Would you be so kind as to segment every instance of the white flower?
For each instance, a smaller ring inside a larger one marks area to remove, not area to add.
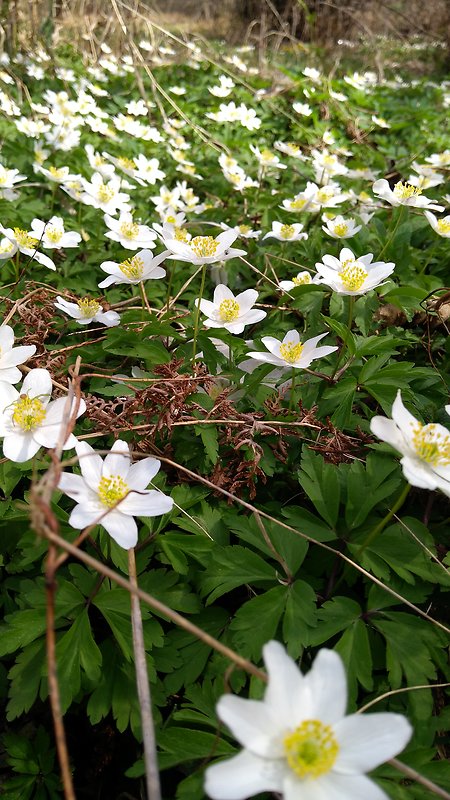
[[[305,161],[306,159],[302,152],[300,145],[293,142],[287,142],[277,141],[273,144],[275,148],[284,153],[299,160]]]
[[[29,359],[36,351],[36,345],[14,347],[14,331],[9,325],[2,325],[0,328],[0,381],[14,384],[21,380],[22,374],[17,367]]]
[[[328,285],[332,290],[344,295],[361,295],[381,285],[384,281],[395,269],[395,264],[391,262],[372,262],[373,254],[356,257],[349,248],[342,248],[338,259],[334,256],[328,254],[323,256],[323,263],[316,263],[316,268],[318,272],[315,282]]]
[[[184,241],[173,239],[165,241],[165,245],[172,252],[167,258],[184,261],[197,265],[209,264],[230,259],[237,256],[246,255],[245,251],[229,247],[237,239],[237,234],[235,230],[230,229],[223,232],[215,238],[211,236],[197,236],[188,241]]]
[[[392,408],[392,420],[378,415],[372,419],[370,425],[372,433],[382,440],[388,443],[404,456],[400,460],[405,478],[411,485],[432,490],[439,489],[450,497],[450,432],[442,425],[433,423],[424,425],[417,420],[404,406],[399,389]]]
[[[250,225],[242,224],[234,226],[230,226],[222,222],[219,226],[224,230],[233,230],[241,237],[247,239],[258,239],[261,233],[261,230],[253,230]]]
[[[325,224],[322,228],[323,231],[333,238],[338,239],[346,239],[352,237],[361,230],[362,225],[356,225],[355,220],[353,219],[346,219],[342,216],[339,215],[331,219],[325,216],[322,218]]]
[[[409,741],[413,730],[403,715],[391,713],[357,714],[346,716],[347,696],[346,676],[341,659],[334,651],[323,649],[319,652],[309,673],[304,677],[279,642],[271,641],[263,647],[264,660],[268,673],[268,684],[262,701],[239,698],[230,694],[221,697],[217,706],[217,714],[244,748],[238,755],[209,767],[206,772],[205,792],[214,800],[242,800],[264,792],[279,793],[287,800],[389,800],[384,791],[364,775],[399,753]]]
[[[129,198],[128,194],[120,192],[121,182],[120,178],[113,176],[106,182],[103,181],[103,176],[99,173],[94,173],[89,183],[85,178],[80,179],[84,190],[81,199],[84,203],[100,209],[105,213],[110,214],[114,214],[119,210],[128,211],[130,207],[128,202]]]
[[[74,319],[81,325],[86,325],[92,322],[97,322],[102,323],[108,327],[112,327],[120,324],[120,315],[116,312],[111,310],[104,312],[102,306],[96,301],[86,297],[82,298],[76,302],[69,302],[60,296],[57,296],[57,300],[54,304],[55,307]]]
[[[213,302],[204,299],[195,301],[207,318],[204,323],[207,328],[224,328],[234,334],[242,333],[246,325],[256,324],[267,316],[266,311],[253,309],[259,295],[255,290],[249,289],[236,296],[226,285],[219,284],[214,291]]]
[[[314,68],[307,67],[302,70],[302,74],[306,77],[310,78],[313,82],[318,83],[319,83],[321,79],[321,75],[320,71]]]
[[[450,214],[438,220],[435,215],[428,211],[425,211],[424,214],[429,223],[436,233],[442,237],[446,238],[450,238]]]
[[[5,253],[5,257],[9,257],[19,250],[23,254],[54,271],[56,267],[53,261],[47,256],[37,251],[38,239],[26,231],[17,227],[13,229],[9,228],[6,229],[0,224],[0,231],[12,245],[12,250],[8,250],[8,244],[3,239],[0,247],[1,251]]]
[[[308,238],[308,234],[302,231],[304,226],[300,223],[288,224],[284,224],[275,220],[272,224],[272,231],[271,231],[264,235],[263,239],[270,238],[275,238],[281,241],[297,241],[302,239],[307,240]]]
[[[250,149],[256,157],[259,162],[261,168],[267,169],[268,168],[287,169],[286,165],[282,164],[278,156],[268,149],[264,149],[260,150],[257,146],[250,144]]]
[[[379,127],[387,129],[391,127],[391,126],[385,119],[381,117],[377,117],[376,115],[372,115],[371,117],[371,121],[376,125]]]
[[[82,237],[78,232],[65,232],[63,219],[54,215],[47,223],[36,218],[32,219],[30,235],[38,240],[42,247],[54,249],[77,247],[81,241]]]
[[[306,285],[313,283],[310,273],[306,271],[302,271],[297,274],[292,280],[283,280],[279,282],[279,287],[285,291],[289,291],[297,286]]]
[[[133,221],[132,213],[126,212],[122,212],[118,220],[107,214],[104,215],[104,221],[110,230],[104,236],[118,242],[126,249],[135,250],[139,248],[152,249],[156,246],[157,235],[146,225],[140,225]]]
[[[337,350],[337,347],[323,346],[317,347],[317,343],[328,334],[326,332],[301,343],[299,333],[295,330],[290,330],[281,341],[273,337],[263,337],[261,340],[269,352],[251,352],[246,354],[253,359],[262,362],[272,364],[278,367],[293,369],[303,369],[309,367],[312,361],[319,358],[324,357]]]
[[[71,417],[71,408],[67,406],[67,398],[61,397],[51,402],[52,383],[50,373],[45,369],[32,369],[24,379],[20,392],[10,384],[5,382],[0,382],[0,436],[4,437],[3,448],[4,456],[14,462],[22,463],[33,457],[41,447],[54,448],[58,443],[62,427]],[[76,441],[74,435],[70,434],[63,445],[63,449],[74,448]],[[86,409],[85,401],[81,399],[77,415],[81,415]],[[75,399],[72,404],[73,410]]]
[[[69,168],[65,166],[60,168],[56,168],[51,166],[47,169],[37,163],[35,171],[41,173],[52,182],[61,184],[62,183],[66,183],[72,181],[78,180],[80,176],[76,174],[71,174]]]
[[[107,287],[113,284],[137,284],[149,279],[157,279],[165,276],[166,272],[163,268],[159,266],[168,256],[168,250],[154,257],[150,250],[143,249],[130,258],[120,263],[109,261],[105,261],[100,265],[102,270],[108,273],[108,277],[99,284],[99,288]]]
[[[82,475],[62,473],[58,487],[77,503],[69,518],[69,524],[76,529],[82,529],[98,521],[121,547],[128,549],[135,546],[137,542],[137,526],[133,516],[154,517],[170,512],[173,506],[173,500],[157,490],[146,490],[148,485],[160,469],[160,461],[150,457],[131,465],[129,446],[125,441],[117,440],[104,460],[85,442],[77,442],[76,449]]]
[[[309,105],[305,103],[295,102],[292,106],[293,110],[299,114],[309,117],[312,113],[312,109]]]
[[[104,157],[99,152],[95,151],[93,146],[90,144],[86,144],[85,149],[89,163],[92,169],[99,173],[104,178],[110,179],[113,175],[115,171],[114,164],[108,163]]]
[[[165,178],[165,174],[159,167],[159,160],[156,158],[147,159],[143,154],[139,154],[134,160],[136,167],[136,177],[148,184],[154,185],[157,181]]]
[[[444,207],[436,204],[431,200],[423,196],[420,188],[411,185],[400,181],[396,183],[392,191],[386,179],[379,179],[373,185],[372,189],[375,195],[391,204],[395,207],[402,205],[412,206],[418,208],[425,208],[438,211],[444,210]]]

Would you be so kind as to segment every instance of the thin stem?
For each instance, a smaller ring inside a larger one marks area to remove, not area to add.
[[[393,758],[388,763],[412,780],[413,780],[420,784],[433,793],[444,800],[450,800],[450,794],[445,790],[412,768],[395,758]]]
[[[352,334],[351,331],[353,320],[353,316],[355,300],[355,296],[350,295],[348,305],[348,314],[347,325],[349,333],[348,334],[349,338]],[[330,379],[331,381],[334,380],[342,359],[342,357],[347,347],[347,340],[341,348],[338,355],[335,367]]]
[[[400,208],[397,219],[390,236],[383,246],[383,247],[378,256],[378,260],[380,260],[385,251],[388,249],[393,240],[398,229],[403,216],[405,206],[401,205]]]
[[[131,614],[136,676],[141,718],[141,724],[144,748],[144,757],[148,800],[161,800],[161,792],[157,759],[156,742],[151,701],[150,685],[148,676],[143,631],[142,617],[139,598],[134,592],[131,596]],[[137,588],[136,562],[134,548],[129,548],[128,553],[128,567],[130,584]]]
[[[369,544],[383,531],[386,526],[395,515],[398,510],[402,507],[406,499],[410,489],[410,485],[407,483],[404,487],[399,497],[392,507],[385,516],[368,534],[358,551],[357,556],[359,557]]]
[[[295,391],[296,375],[296,371],[294,367],[292,370],[290,397],[289,408],[291,411],[294,410],[295,404]]]
[[[201,283],[199,297],[197,301],[194,323],[193,348],[193,363],[195,363],[196,357],[197,342],[199,325],[200,315],[200,306],[203,295],[205,285],[207,265],[203,264],[202,268],[201,279]]]
[[[140,289],[140,291],[143,303],[143,307],[144,309],[144,306],[151,317],[152,311],[152,310],[149,304],[144,285],[143,281],[141,281],[139,285]]]

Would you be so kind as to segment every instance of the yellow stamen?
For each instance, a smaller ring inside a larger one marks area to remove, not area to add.
[[[222,301],[219,306],[219,315],[221,320],[225,322],[231,322],[237,319],[239,315],[240,311],[240,307],[236,300],[230,298]]]
[[[293,237],[295,233],[295,229],[293,225],[285,224],[283,224],[280,229],[280,236],[284,239],[289,239]]]
[[[64,233],[63,229],[56,226],[52,224],[53,225],[47,225],[45,229],[45,235],[48,240],[55,244],[59,243]]]
[[[290,341],[280,344],[280,356],[286,361],[291,364],[297,363],[301,356],[303,350],[303,346],[301,343],[297,343]]]
[[[394,193],[398,199],[407,199],[414,196],[418,196],[422,193],[421,189],[412,185],[408,183],[397,182],[394,187]]]
[[[243,235],[244,235],[248,234],[251,230],[251,226],[243,224],[238,226],[239,230],[239,232]]]
[[[298,198],[291,201],[290,205],[291,209],[296,210],[300,210],[306,205],[307,201],[305,198]]]
[[[144,268],[144,261],[138,256],[136,255],[130,259],[127,259],[119,264],[119,267],[123,274],[130,279],[135,280],[140,280],[142,276]]]
[[[16,227],[12,230],[14,230],[14,235],[18,245],[21,247],[31,248],[35,248],[38,243],[38,239],[31,236],[24,230]]]
[[[97,193],[97,198],[102,202],[109,202],[115,195],[115,190],[107,185],[102,183],[98,188]]]
[[[348,224],[344,223],[340,223],[334,226],[334,233],[339,236],[341,237],[346,235],[348,231]]]
[[[444,434],[440,432],[436,424],[429,424],[424,426],[418,423],[413,433],[413,445],[418,457],[433,466],[446,465],[450,463],[450,434]]]
[[[127,239],[134,239],[138,236],[139,232],[139,224],[132,222],[127,222],[120,225],[119,231],[122,236]]]
[[[46,410],[42,401],[37,398],[31,398],[23,394],[13,404],[14,410],[12,416],[12,422],[24,431],[30,431],[35,429],[42,423],[46,416]]]
[[[337,758],[339,747],[331,727],[318,720],[306,720],[291,733],[286,736],[283,741],[286,759],[289,766],[301,779],[310,778],[315,779],[330,771]]]
[[[189,241],[189,234],[187,230],[185,228],[181,227],[176,227],[175,225],[174,232],[174,238],[179,241],[183,241],[185,242]]]
[[[310,284],[312,279],[311,278],[310,274],[308,272],[304,271],[305,272],[298,273],[298,275],[292,279],[293,283],[297,286],[301,285]]]
[[[126,496],[129,491],[129,487],[122,477],[117,475],[117,476],[102,477],[97,489],[100,500],[106,507],[111,508],[115,506]]]
[[[210,257],[215,255],[218,247],[218,243],[214,237],[210,236],[197,236],[192,239],[190,243],[191,248],[197,256],[201,258],[206,257]]]
[[[49,170],[50,174],[57,180],[61,180],[65,177],[67,173],[66,169],[62,168],[56,168],[50,165]]]
[[[439,232],[440,233],[445,235],[450,233],[450,217],[446,217],[445,219],[441,219],[437,221],[437,228]]]
[[[368,273],[364,267],[357,261],[352,259],[349,259],[342,263],[342,269],[338,274],[342,281],[343,286],[349,291],[358,291],[364,283],[368,275]]]
[[[78,299],[77,304],[83,318],[93,318],[101,308],[100,304],[97,301],[86,298],[83,298],[79,300]]]
[[[134,161],[134,160],[124,157],[122,157],[118,159],[118,165],[123,168],[125,169],[129,169],[133,170],[136,169],[136,165]]]

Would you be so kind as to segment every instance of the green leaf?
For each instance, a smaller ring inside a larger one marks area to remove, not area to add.
[[[207,455],[212,464],[216,464],[219,450],[217,427],[212,423],[211,425],[202,425],[195,426],[195,433],[200,436]]]
[[[203,580],[203,593],[208,596],[208,605],[221,596],[244,584],[252,584],[264,581],[274,582],[276,578],[274,567],[263,560],[260,556],[248,549],[240,546],[234,546],[223,549],[217,549],[211,553],[211,558],[206,575]]]
[[[287,591],[285,587],[277,586],[245,603],[237,611],[230,625],[230,632],[232,636],[233,645],[236,650],[247,657],[255,660],[259,659],[263,645],[274,636],[284,610],[287,597]]]
[[[235,751],[234,747],[224,740],[218,738],[217,734],[188,728],[173,726],[159,733],[158,742],[161,751],[158,756],[159,767],[163,770],[170,768],[176,765],[200,759],[209,759],[214,756],[234,755]]]
[[[310,585],[304,581],[299,580],[287,589],[286,607],[283,622],[283,636],[288,645],[288,651],[291,656],[295,658],[299,657],[303,648],[309,646],[310,640],[310,629],[316,626],[317,619],[316,594]]]
[[[299,482],[318,512],[334,530],[338,519],[340,496],[340,487],[338,471],[334,465],[326,463],[321,456],[308,449],[304,449],[301,462],[301,470],[299,474]]]
[[[87,610],[85,609],[66,633],[58,639],[56,647],[56,657],[61,699],[61,706],[64,713],[78,693],[81,685],[81,669],[94,684],[99,678],[102,660],[100,651],[93,638]]]

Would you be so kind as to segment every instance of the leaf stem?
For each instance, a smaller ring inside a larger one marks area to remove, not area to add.
[[[350,295],[348,305],[348,314],[347,325],[349,333],[349,336],[352,336],[351,331],[353,320],[353,316],[355,300],[355,296]],[[329,381],[333,381],[339,368],[344,352],[347,347],[347,341],[345,341],[338,354],[338,355],[334,370]]]
[[[405,206],[401,205],[397,219],[391,234],[383,246],[378,256],[378,261],[381,257],[391,244],[399,227],[400,223],[402,219]]]
[[[368,534],[358,551],[357,556],[358,558],[366,548],[384,529],[397,512],[403,505],[406,499],[410,489],[410,485],[407,482],[397,500],[385,516]]]
[[[193,346],[193,363],[195,363],[196,357],[197,342],[199,325],[200,313],[200,306],[203,295],[205,285],[207,264],[203,264],[202,268],[201,279],[201,283],[199,297],[197,301],[194,323]]]
[[[131,594],[131,616],[137,687],[140,706],[141,724],[143,738],[147,793],[149,800],[161,800],[161,792],[157,759],[156,742],[152,712],[150,685],[148,676],[143,631],[142,618],[139,597],[135,594]],[[136,565],[134,548],[129,548],[128,553],[128,566],[130,585],[137,587]]]

